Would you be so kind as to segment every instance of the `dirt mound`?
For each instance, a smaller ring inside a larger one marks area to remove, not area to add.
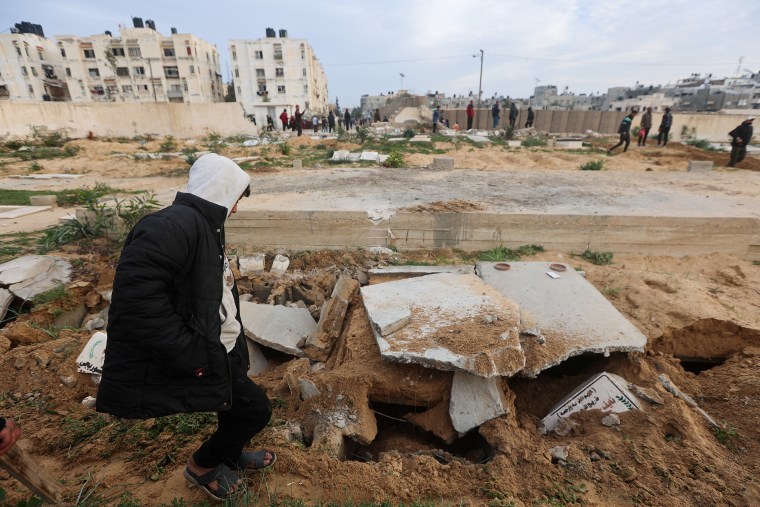
[[[646,353],[578,356],[544,372],[537,379],[502,379],[510,411],[460,438],[446,422],[452,373],[382,360],[360,296],[351,301],[343,330],[327,362],[311,365],[309,361],[266,350],[270,368],[256,379],[273,400],[274,418],[250,445],[275,450],[279,459],[273,472],[248,479],[248,501],[275,504],[291,499],[312,502],[431,502],[436,504],[505,505],[753,505],[760,503],[760,404],[760,334],[757,323],[757,294],[760,287],[760,267],[729,256],[697,256],[682,258],[624,256],[605,267],[552,252],[542,252],[535,260],[561,261],[586,271],[588,279],[651,339]],[[13,339],[11,349],[0,355],[1,412],[18,420],[25,434],[21,444],[47,472],[60,480],[70,502],[82,492],[96,504],[114,504],[129,498],[144,505],[169,505],[183,496],[189,504],[204,499],[196,490],[186,490],[182,476],[186,456],[213,430],[214,414],[181,415],[145,421],[125,421],[94,413],[80,403],[87,396],[96,396],[97,386],[88,375],[76,373],[75,358],[90,336],[81,329],[58,329],[51,323],[74,304],[89,302],[88,312],[100,311],[107,303],[92,294],[109,287],[114,258],[89,253],[79,256],[76,278],[66,299],[31,309],[0,330],[0,335],[22,336],[21,328],[44,330],[35,343]],[[366,251],[300,253],[292,257],[292,273],[275,279],[266,275],[240,279],[241,290],[256,300],[285,303],[300,300],[316,308],[328,296],[339,272],[355,276],[388,260]],[[645,410],[620,414],[620,426],[606,427],[599,411],[579,412],[566,436],[540,434],[538,424],[554,404],[588,378],[603,371],[618,374],[631,383],[656,393],[663,402],[643,402]],[[713,430],[693,408],[665,391],[658,380],[663,372],[722,426]],[[0,484],[11,502],[30,496],[13,480],[0,474]],[[347,416],[344,432],[335,439],[323,432],[325,419]],[[315,385],[320,394],[309,398],[300,390],[303,380]],[[440,251],[434,255],[457,263],[465,262],[456,252]],[[396,262],[421,261],[410,253],[398,255]]]

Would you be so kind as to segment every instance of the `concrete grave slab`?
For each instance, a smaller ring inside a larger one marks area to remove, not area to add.
[[[515,147],[519,147],[518,148],[522,146],[522,141],[518,140],[508,140],[507,142],[507,146],[511,148]]]
[[[0,287],[0,320],[4,319],[8,311],[10,305],[14,298],[12,293],[6,289]]]
[[[265,261],[266,257],[265,253],[258,253],[248,257],[240,257],[238,261],[241,276],[250,276],[260,274],[265,271]]]
[[[29,206],[0,206],[0,219],[12,219],[51,209],[51,205],[33,205]]]
[[[586,410],[600,410],[604,412],[620,413],[642,408],[640,402],[628,388],[628,382],[620,376],[606,372],[602,372],[589,379],[565,397],[550,410],[548,415],[542,419],[539,425],[539,431],[546,433],[553,431],[560,421],[569,417],[574,413]]]
[[[688,163],[688,172],[708,172],[712,171],[714,164],[712,161],[700,161],[690,160]]]
[[[107,333],[99,331],[93,334],[79,355],[76,360],[78,367],[78,371],[82,373],[94,374],[101,375],[105,356],[105,351],[107,343]]]
[[[417,277],[437,273],[475,274],[475,267],[471,265],[426,266],[415,266],[411,265],[405,266],[394,266],[390,265],[380,268],[373,268],[368,271],[370,276],[370,284],[381,283],[407,278]]]
[[[378,161],[379,157],[379,156],[378,152],[367,151],[363,151],[360,155],[359,159],[363,161]]]
[[[521,374],[534,378],[542,371],[571,357],[585,353],[598,353],[607,354],[614,351],[643,351],[647,341],[646,337],[631,323],[590,283],[569,265],[544,262],[510,262],[508,271],[496,269],[495,264],[483,262],[477,265],[478,272],[484,281],[506,296],[514,300],[520,306],[521,318],[522,345],[526,358],[526,364]]]
[[[247,372],[247,376],[254,376],[264,372],[268,366],[268,361],[261,350],[260,346],[257,343],[250,339],[246,339],[246,343],[250,366]]]
[[[583,144],[582,140],[561,139],[557,139],[555,145],[557,147],[567,149],[583,149]]]
[[[335,152],[334,150],[331,160],[339,161],[343,161],[348,160],[348,159],[350,152],[346,150],[336,150]]]
[[[502,386],[501,377],[494,377],[486,379],[482,377],[456,371],[453,378],[449,407],[449,414],[454,428],[460,436],[477,427],[489,420],[502,415],[508,412],[508,404]]]
[[[298,346],[299,342],[315,331],[317,324],[307,309],[277,305],[258,304],[241,300],[240,305],[241,318],[244,332],[248,338],[260,344],[297,357],[305,357],[303,350]]]
[[[476,143],[480,144],[485,143],[489,143],[491,142],[488,138],[483,135],[479,135],[469,134],[468,133],[467,138]]]
[[[409,140],[411,142],[431,142],[431,138],[429,136],[425,135],[416,135]]]
[[[6,285],[12,294],[22,299],[29,299],[37,295],[69,282],[71,273],[71,265],[67,260],[52,256],[30,255],[17,258],[0,265],[0,285]]]
[[[504,296],[473,274],[462,275],[449,273],[439,273],[420,277],[361,287],[361,293],[382,357],[402,363],[416,363],[444,371],[462,371],[483,377],[510,376],[524,368],[524,358],[519,342],[519,310],[515,302]]]
[[[281,254],[277,254],[273,260],[273,264],[270,270],[271,273],[282,274],[286,272],[289,266],[290,261],[288,257]]]

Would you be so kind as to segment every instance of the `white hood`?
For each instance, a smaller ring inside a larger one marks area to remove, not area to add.
[[[189,173],[189,179],[186,192],[226,208],[228,215],[245,190],[250,184],[250,177],[234,162],[228,158],[211,153],[201,156],[192,166]]]

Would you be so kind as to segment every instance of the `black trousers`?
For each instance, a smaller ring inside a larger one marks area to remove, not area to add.
[[[746,153],[746,146],[733,146],[731,151],[729,167],[735,167],[736,164],[740,162],[745,159]]]
[[[657,144],[660,145],[662,141],[662,145],[667,145],[669,132],[670,131],[670,127],[661,127],[658,134],[657,139]]]
[[[620,138],[619,142],[608,150],[610,152],[622,145],[625,144],[624,151],[623,149],[624,153],[628,149],[630,142],[630,132],[620,133]]]
[[[230,365],[232,377],[232,401],[230,410],[218,413],[218,426],[216,432],[193,454],[193,458],[200,467],[207,468],[213,468],[222,463],[229,462],[236,462],[247,442],[267,425],[271,417],[272,410],[270,401],[263,390],[248,378],[246,371],[235,361],[230,361]]]

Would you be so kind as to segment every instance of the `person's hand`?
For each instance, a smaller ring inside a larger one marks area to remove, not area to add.
[[[742,143],[743,141],[741,137],[738,137],[736,138],[738,143]]]
[[[0,456],[4,455],[7,451],[11,449],[21,435],[21,430],[18,428],[13,420],[8,419],[4,428],[0,432]]]

